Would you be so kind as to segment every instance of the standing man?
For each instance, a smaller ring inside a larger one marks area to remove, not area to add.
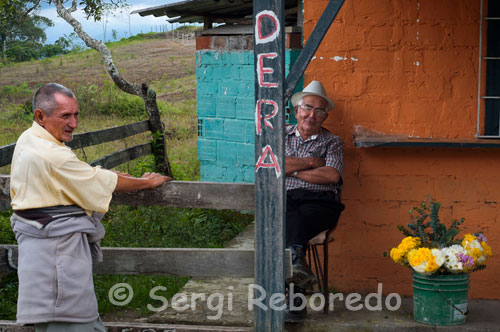
[[[72,140],[73,132],[78,126],[79,109],[77,100],[70,89],[55,83],[49,83],[37,90],[33,99],[34,123],[18,139],[12,159],[10,189],[12,210],[11,224],[18,243],[19,253],[18,266],[19,286],[17,316],[17,322],[23,324],[35,324],[35,332],[52,331],[78,332],[105,331],[98,314],[92,274],[92,260],[103,260],[98,242],[104,235],[104,229],[99,221],[108,209],[113,192],[125,192],[157,187],[172,178],[155,173],[146,173],[140,178],[91,166],[80,160],[64,143]]]
[[[325,230],[335,227],[344,205],[340,201],[340,194],[344,167],[343,158],[343,142],[339,137],[332,134],[321,126],[328,117],[328,112],[334,109],[334,103],[326,94],[325,90],[320,81],[312,81],[303,91],[293,95],[291,100],[294,107],[297,125],[287,127],[285,142],[286,187],[287,193],[286,216],[286,246],[292,251],[293,275],[287,282],[289,289],[289,297],[293,293],[303,295],[307,287],[314,283],[316,279],[305,260],[305,250],[310,239]],[[285,316],[286,320],[295,320],[304,317],[307,312],[304,297],[295,296]]]

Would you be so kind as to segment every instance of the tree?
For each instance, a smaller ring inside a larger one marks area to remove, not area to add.
[[[141,97],[144,102],[146,111],[150,119],[151,131],[157,133],[153,138],[153,152],[155,156],[155,163],[158,170],[167,175],[171,175],[171,171],[166,152],[166,147],[164,134],[164,125],[159,119],[159,111],[156,99],[156,92],[146,83],[138,84],[129,82],[122,77],[114,63],[111,52],[102,41],[98,41],[89,36],[83,29],[81,24],[71,14],[77,10],[77,0],[72,0],[69,8],[64,7],[65,0],[50,0],[56,7],[58,15],[73,27],[74,31],[87,46],[99,52],[104,61],[105,68],[111,78],[118,88],[127,93]],[[100,20],[107,7],[107,2],[100,0],[80,0],[80,3],[86,5],[83,9],[88,18],[93,17],[96,21]],[[121,0],[110,0],[110,4],[117,6],[124,2]]]
[[[5,62],[7,58],[6,52],[9,47],[13,47],[18,50],[22,50],[23,57],[28,56],[27,61],[30,57],[35,57],[41,48],[46,39],[44,28],[48,26],[53,26],[53,22],[49,19],[35,14],[40,7],[40,0],[23,1],[19,0],[0,0],[0,41],[2,57]]]

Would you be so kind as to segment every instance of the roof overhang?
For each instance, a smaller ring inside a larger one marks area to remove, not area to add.
[[[136,13],[142,16],[147,16],[152,15],[156,17],[167,16],[167,20],[172,23],[176,22],[185,23],[206,23],[207,20],[214,23],[241,24],[252,24],[253,12],[253,0],[187,0],[174,3],[157,6],[133,11],[132,14]],[[285,0],[285,19],[288,25],[297,23],[297,0]]]

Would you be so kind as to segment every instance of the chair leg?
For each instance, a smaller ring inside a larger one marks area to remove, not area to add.
[[[327,238],[323,244],[323,257],[324,261],[323,268],[324,275],[323,276],[323,294],[325,301],[325,305],[323,309],[324,313],[328,315],[328,302],[329,304],[328,297],[328,240]]]
[[[323,274],[321,264],[319,257],[319,253],[317,247],[317,245],[313,245],[312,247],[314,264],[315,274],[318,282],[318,286],[320,290],[322,289],[324,281],[323,280]]]

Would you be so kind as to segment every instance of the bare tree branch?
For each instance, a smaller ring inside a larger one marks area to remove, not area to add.
[[[64,7],[64,0],[49,0],[55,5],[58,15],[71,25],[76,33],[84,42],[89,47],[99,52],[103,59],[106,70],[111,78],[118,88],[127,93],[141,97],[144,102],[146,111],[150,119],[150,128],[153,133],[160,133],[153,137],[153,143],[155,162],[158,170],[167,175],[171,176],[171,171],[166,150],[166,146],[164,132],[164,126],[160,119],[160,115],[156,99],[156,94],[154,90],[149,87],[147,83],[138,84],[129,82],[122,77],[115,65],[111,53],[107,47],[102,41],[98,41],[93,38],[84,31],[81,24],[70,14],[76,10],[77,0],[72,0],[72,6],[69,10]]]
[[[70,9],[68,10],[71,12],[75,12],[77,9],[77,0],[73,0],[72,3],[72,5]]]
[[[143,94],[140,85],[130,83],[124,79],[123,79],[115,65],[110,51],[102,41],[97,41],[86,33],[83,29],[81,24],[72,16],[70,11],[65,8],[62,0],[50,0],[56,7],[58,15],[71,25],[77,34],[84,42],[87,46],[99,52],[103,58],[106,69],[114,83],[122,90],[128,93],[136,95],[143,98]]]

